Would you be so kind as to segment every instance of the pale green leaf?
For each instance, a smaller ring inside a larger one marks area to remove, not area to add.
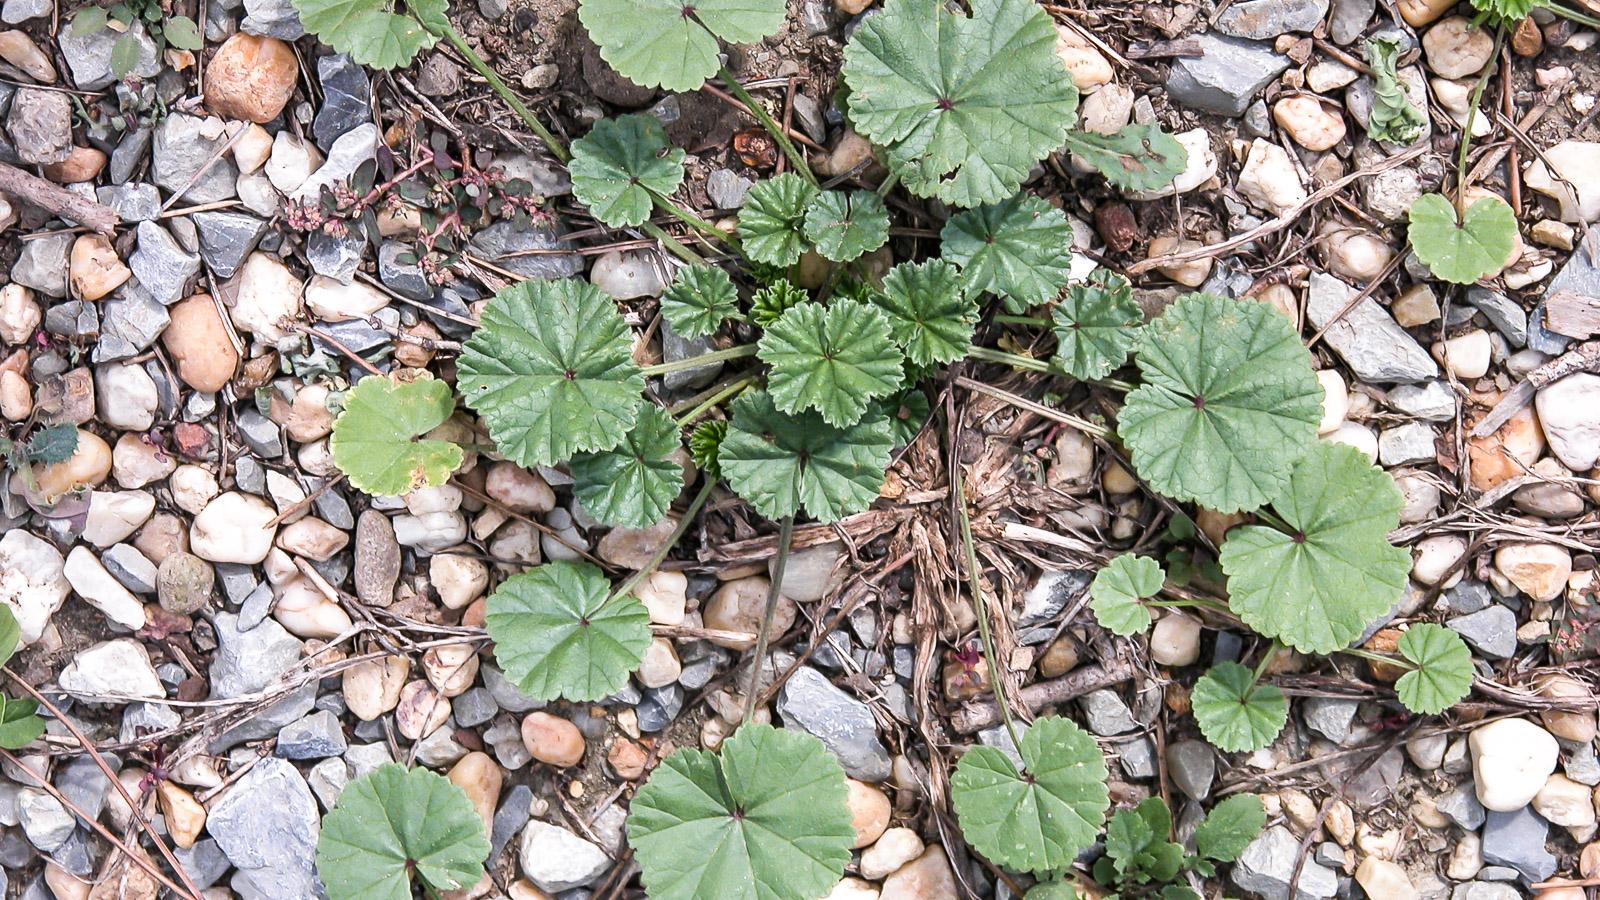
[[[942,256],[961,267],[963,283],[970,293],[989,292],[1005,299],[1009,307],[1019,311],[1054,299],[1069,278],[1073,232],[1063,212],[1032,195],[1019,194],[1001,202],[958,213],[951,217],[940,232]]]
[[[1187,152],[1174,136],[1161,130],[1157,124],[1128,124],[1110,135],[1074,129],[1066,135],[1066,147],[1091,165],[1110,182],[1120,188],[1132,191],[1153,191],[1169,186],[1188,165]]]
[[[823,191],[813,198],[807,207],[803,226],[805,238],[815,245],[818,253],[835,262],[848,262],[882,246],[887,240],[889,220],[887,210],[880,198],[872,192],[858,191]]]
[[[487,599],[486,628],[495,645],[495,658],[507,676],[525,694],[536,699],[597,700],[619,691],[638,667],[652,638],[646,608],[632,595],[611,597],[611,583],[597,567],[584,562],[553,561],[507,578]]]
[[[1371,464],[1352,446],[1319,441],[1299,460],[1284,491],[1271,503],[1274,513],[1287,527],[1287,531],[1263,524],[1244,525],[1229,531],[1220,553],[1220,564],[1228,577],[1229,607],[1258,634],[1278,638],[1303,653],[1324,654],[1349,645],[1374,621],[1391,609],[1404,593],[1411,562],[1409,553],[1388,543],[1386,534],[1397,527],[1402,498],[1389,475]]]
[[[1372,70],[1373,82],[1373,96],[1366,133],[1373,140],[1408,145],[1421,137],[1427,125],[1427,118],[1411,104],[1404,87],[1399,81],[1396,65],[1401,46],[1395,38],[1370,38],[1365,44],[1367,60]]]
[[[99,32],[107,26],[108,16],[105,7],[89,5],[80,8],[71,18],[70,32],[73,37],[84,37]]]
[[[1165,575],[1160,563],[1149,557],[1125,553],[1114,558],[1096,574],[1090,586],[1091,601],[1090,607],[1100,625],[1119,635],[1129,636],[1143,632],[1151,626],[1152,618],[1148,610],[1140,601],[1154,597],[1164,585]]]
[[[1195,851],[1202,857],[1221,862],[1233,862],[1265,827],[1266,818],[1261,799],[1253,794],[1236,794],[1216,804],[1197,828],[1194,834]]]
[[[1073,285],[1052,311],[1057,341],[1056,361],[1064,371],[1079,379],[1101,379],[1124,364],[1137,341],[1143,315],[1127,279],[1107,269],[1096,269],[1084,283]]]
[[[316,854],[317,871],[331,900],[412,900],[412,872],[434,892],[471,888],[483,875],[482,865],[491,850],[481,819],[462,788],[436,773],[389,763],[349,783],[323,821]]]
[[[132,32],[121,34],[114,42],[109,61],[112,74],[119,79],[126,79],[139,64],[143,48],[141,42]]]
[[[865,510],[878,495],[893,444],[887,419],[872,415],[847,428],[834,428],[813,412],[789,415],[779,412],[768,394],[757,392],[742,394],[732,405],[732,424],[719,446],[718,463],[730,486],[764,516],[777,521],[802,509],[818,521],[829,522]]]
[[[1474,675],[1471,653],[1459,635],[1445,627],[1430,623],[1418,623],[1410,627],[1401,637],[1397,645],[1400,655],[1417,667],[1401,676],[1396,683],[1396,691],[1401,702],[1412,712],[1425,715],[1435,715],[1453,706],[1470,692]]]
[[[499,291],[484,310],[479,328],[466,343],[460,357],[458,385],[468,405],[482,415],[501,453],[523,466],[549,465],[564,461],[576,452],[607,450],[620,444],[643,405],[644,377],[633,361],[630,333],[612,301],[585,280],[525,281]]]
[[[672,285],[664,293],[661,303],[661,311],[676,333],[687,338],[696,338],[711,335],[719,329],[723,321],[738,314],[738,292],[729,275],[721,269],[708,265],[691,265],[678,270]]]
[[[935,259],[919,263],[900,263],[884,277],[882,290],[872,295],[872,302],[887,315],[894,340],[913,364],[920,366],[953,362],[967,356],[978,312],[976,299],[963,291],[956,266],[942,260]]]
[[[648,527],[662,518],[684,486],[684,468],[670,456],[681,446],[677,424],[665,411],[652,403],[644,407],[628,435],[617,448],[596,453],[575,455],[570,464],[575,495],[589,513],[604,524],[634,528]]]
[[[804,222],[807,209],[819,191],[801,176],[793,173],[785,173],[757,183],[747,192],[739,211],[737,231],[743,249],[752,261],[775,266],[789,266],[799,260],[809,245],[804,233]]]
[[[304,28],[337,51],[348,54],[358,64],[379,69],[393,69],[408,65],[420,50],[433,46],[437,39],[416,18],[403,12],[389,0],[292,0]]]
[[[677,190],[684,176],[684,150],[670,146],[663,127],[655,117],[639,113],[598,120],[587,135],[573,142],[569,167],[574,195],[589,207],[596,219],[611,227],[636,227],[648,218],[653,205],[653,196],[667,197]]]
[[[1418,198],[1410,208],[1408,237],[1417,256],[1437,278],[1459,284],[1469,284],[1500,271],[1514,248],[1518,233],[1515,213],[1505,201],[1493,196],[1482,196],[1468,207],[1463,218],[1458,222],[1455,205],[1441,194],[1431,193]]]
[[[1028,890],[1025,896],[1026,900],[1079,900],[1079,896],[1072,882],[1066,881],[1052,881],[1038,883]]]
[[[972,0],[970,17],[953,12],[939,0],[887,0],[879,13],[860,22],[846,47],[843,78],[849,90],[849,115],[857,131],[887,151],[888,164],[912,193],[964,207],[998,202],[1016,193],[1035,164],[1062,146],[1075,117],[1079,95],[1056,50],[1057,34],[1047,13],[1032,0]]]
[[[1106,855],[1114,861],[1115,867],[1119,872],[1125,872],[1137,862],[1138,856],[1158,837],[1149,824],[1134,809],[1124,809],[1116,812],[1106,827],[1105,848]]]
[[[450,417],[456,407],[448,383],[428,377],[400,384],[383,375],[367,376],[345,395],[344,408],[335,422],[329,444],[335,464],[355,488],[374,496],[398,496],[419,488],[441,486],[463,462],[463,448],[449,441],[420,438]]]
[[[1196,681],[1190,697],[1193,714],[1205,738],[1218,748],[1229,752],[1252,751],[1264,748],[1274,740],[1287,721],[1288,701],[1279,689],[1269,684],[1254,683],[1251,670],[1236,662],[1225,661],[1213,667]]]
[[[38,703],[31,699],[14,699],[0,695],[0,747],[9,750],[20,750],[37,740],[45,731],[46,725],[43,719],[37,715]]]
[[[767,387],[777,408],[790,414],[814,409],[831,425],[844,428],[860,420],[873,398],[885,396],[900,388],[903,361],[891,338],[890,320],[877,309],[857,301],[841,299],[826,307],[808,302],[791,308],[769,327],[759,342],[758,358],[772,367]]]
[[[658,87],[677,92],[696,90],[719,69],[719,39],[733,43],[753,43],[780,30],[787,10],[782,0],[580,0],[577,17],[599,48],[601,57],[627,79],[645,87]]]
[[[19,623],[11,607],[6,604],[0,604],[0,665],[7,663],[14,654],[20,642],[21,632]]]
[[[1017,748],[1025,766],[1020,774],[1008,756],[996,747],[974,746],[963,754],[951,779],[951,800],[964,836],[972,846],[990,860],[1011,869],[1030,872],[1059,871],[1071,865],[1079,852],[1096,841],[1109,804],[1105,761],[1093,737],[1068,719],[1048,715],[1033,722]]]
[[[628,843],[636,853],[647,894],[654,900],[816,900],[828,894],[841,878],[854,840],[843,769],[818,739],[801,732],[752,723],[744,725],[722,744],[721,756],[694,749],[680,748],[665,759],[631,801],[627,823]]]
[[[197,24],[191,17],[180,15],[166,17],[163,29],[163,35],[168,44],[181,50],[197,51],[202,49],[203,44]]]
[[[1310,356],[1291,323],[1266,303],[1192,293],[1180,298],[1142,331],[1136,358],[1144,382],[1128,395],[1119,417],[1118,433],[1130,449],[1136,470],[1159,492],[1180,501],[1193,501],[1223,513],[1257,508],[1281,492],[1296,461],[1313,442],[1322,413],[1322,388],[1312,372]]]

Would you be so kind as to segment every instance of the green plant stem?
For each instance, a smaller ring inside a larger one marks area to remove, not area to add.
[[[479,56],[453,27],[445,26],[434,32],[444,38],[466,59],[469,64],[512,109],[546,146],[550,153],[563,163],[569,161],[570,154],[565,145],[550,132],[483,59]]]
[[[761,677],[770,640],[770,635],[791,546],[795,515],[791,513],[782,520],[778,537],[777,552],[774,563],[761,626],[758,633],[751,675],[749,680],[741,724],[748,724],[754,715],[760,690]]]
[[[1165,600],[1143,600],[1143,604],[1150,607],[1190,608],[1196,608],[1231,614],[1231,610],[1225,604],[1218,601],[1200,598],[1186,598],[1188,599]]]
[[[959,463],[952,466],[953,474],[952,494],[960,523],[962,544],[967,568],[968,589],[971,594],[992,691],[1003,722],[1013,746],[1020,749],[1021,742],[1017,733],[1000,673],[990,626],[987,599],[983,591],[975,543],[972,536],[971,523],[964,492],[964,480]]]
[[[885,198],[899,182],[899,174],[891,171],[880,185],[876,188],[876,193],[879,198]]]
[[[713,224],[679,205],[670,198],[651,190],[650,195],[657,208],[671,215],[705,235],[726,244],[739,251],[739,243],[736,237],[718,228]]]
[[[1566,7],[1560,6],[1553,3],[1547,3],[1545,8],[1554,14],[1591,28],[1600,29],[1600,19],[1595,18]]]
[[[775,140],[795,170],[814,186],[818,185],[818,181],[805,159],[788,136],[786,130],[768,114],[764,108],[753,98],[733,74],[724,66],[719,72],[719,76],[730,92],[746,106],[761,125]]]
[[[676,419],[676,423],[679,428],[686,426],[710,409],[738,394],[756,380],[754,376],[746,376],[730,383],[717,390],[694,406],[686,413]]]
[[[670,551],[687,531],[697,514],[707,501],[716,483],[715,479],[704,477],[702,486],[680,518],[674,530],[668,538],[643,566],[612,592],[611,599],[627,595],[654,572]]]
[[[1272,643],[1254,670],[1251,684],[1252,688],[1260,681],[1266,670],[1283,646],[1280,640],[1274,639]]]
[[[1049,327],[1053,324],[1048,320],[1030,316],[1007,314],[998,314],[993,317],[993,321],[1002,324],[1011,324],[1032,327]]]
[[[1472,129],[1475,122],[1479,104],[1489,78],[1495,70],[1495,66],[1487,65],[1478,79],[1470,98],[1469,108],[1457,157],[1457,217],[1463,216],[1465,211],[1465,199],[1468,186],[1466,182],[1467,159],[1472,137]],[[1498,59],[1505,32],[1504,27],[1498,27],[1495,33],[1493,49],[1490,59]]]
[[[990,348],[974,346],[969,351],[969,358],[1004,364],[1027,370],[1058,375],[1064,377],[1070,377],[1047,361]]]
[[[642,367],[641,372],[647,378],[700,367],[715,362],[733,360],[753,356],[759,351],[756,344],[747,344],[711,352],[680,360]]]
[[[1353,656],[1373,662],[1382,664],[1391,665],[1409,670],[1420,668],[1403,657],[1382,654],[1362,648],[1349,647],[1336,650],[1334,652]]]
[[[693,250],[680,242],[658,226],[647,220],[640,226],[641,230],[659,242],[667,249],[675,255],[691,264],[706,264],[706,260]]]

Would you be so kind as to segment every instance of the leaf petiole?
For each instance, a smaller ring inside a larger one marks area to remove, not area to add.
[[[676,423],[680,428],[688,425],[712,408],[737,395],[756,380],[756,376],[745,376],[720,387],[714,387],[709,395],[695,403],[688,411],[676,419]]]
[[[702,486],[679,519],[678,523],[674,530],[645,564],[611,593],[610,599],[621,597],[631,592],[657,569],[666,556],[688,530],[697,514],[707,501],[716,483],[716,479],[704,478]]]
[[[642,367],[640,371],[647,378],[675,372],[698,368],[711,363],[738,359],[756,355],[758,348],[756,344],[746,344],[698,355],[680,360]]]
[[[1271,645],[1261,659],[1254,670],[1251,685],[1252,689],[1259,682],[1271,663],[1284,646],[1280,640],[1274,639]]]
[[[960,464],[956,463],[952,468],[951,493],[960,523],[962,544],[967,571],[967,579],[989,675],[990,687],[1013,747],[1022,748],[1022,743],[1016,731],[998,664],[988,616],[987,598],[984,594],[975,544],[972,534],[970,516],[965,499],[964,480]]]
[[[764,667],[778,600],[791,547],[795,515],[791,513],[782,519],[777,540],[777,551],[771,577],[761,626],[757,638],[750,679],[747,686],[745,704],[740,724],[748,724],[753,718],[760,692],[761,674]]]
[[[795,170],[814,186],[818,184],[817,178],[786,132],[748,92],[727,67],[721,67],[719,76],[726,87],[749,110],[759,123],[775,140]]]
[[[551,154],[564,163],[570,161],[570,154],[565,145],[548,129],[455,29],[448,24],[423,20],[424,26],[447,41],[466,59],[469,64],[512,109],[546,146]]]

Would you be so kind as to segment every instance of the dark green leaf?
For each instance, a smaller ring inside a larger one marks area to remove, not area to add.
[[[616,448],[591,454],[577,454],[570,463],[575,495],[589,513],[606,525],[641,528],[652,525],[663,517],[684,486],[684,468],[670,456],[681,447],[678,426],[665,411],[652,403],[645,405],[624,441]]]
[[[78,442],[78,428],[68,422],[44,427],[36,431],[27,441],[26,457],[29,462],[48,465],[64,462],[72,457],[76,451]]]
[[[894,340],[913,364],[921,366],[953,362],[967,356],[978,312],[976,299],[962,290],[956,266],[936,258],[920,263],[900,263],[885,276],[882,292],[874,292],[872,302],[887,315]]]
[[[785,173],[754,185],[746,194],[739,211],[737,231],[744,249],[752,261],[777,266],[788,266],[798,261],[809,245],[804,234],[805,211],[819,191],[800,175]]]
[[[802,509],[819,521],[829,522],[866,509],[879,494],[892,446],[889,426],[885,418],[871,415],[849,428],[834,428],[813,412],[789,416],[779,412],[766,392],[742,394],[733,404],[731,427],[719,446],[718,463],[730,486],[768,519],[779,520]]]
[[[572,143],[572,158],[569,164],[574,195],[588,206],[597,219],[611,227],[628,227],[640,225],[648,218],[653,205],[652,196],[668,197],[677,189],[683,178],[685,153],[681,148],[670,147],[663,127],[654,116],[632,114],[598,121],[587,135]]]
[[[1018,195],[1000,202],[953,215],[940,232],[943,257],[961,267],[963,283],[971,293],[989,292],[1006,299],[1008,306],[1018,310],[1044,303],[1055,297],[1069,278],[1073,232],[1064,214],[1035,196]]]
[[[1128,124],[1112,134],[1102,134],[1075,129],[1068,132],[1066,142],[1068,149],[1086,161],[1117,187],[1132,191],[1153,191],[1169,186],[1188,165],[1187,151],[1173,136],[1161,130],[1157,124]]]
[[[1219,862],[1233,862],[1264,828],[1266,817],[1260,798],[1252,794],[1236,794],[1216,804],[1195,831],[1194,840],[1197,854]]]
[[[1271,684],[1256,683],[1252,671],[1239,663],[1227,661],[1217,664],[1198,679],[1191,693],[1192,712],[1203,734],[1210,743],[1223,750],[1231,752],[1252,751],[1264,748],[1274,740],[1287,721],[1288,703],[1281,691]]]
[[[203,42],[196,22],[187,16],[177,15],[166,18],[163,33],[166,41],[172,46],[182,50],[195,51],[202,50]]]
[[[856,301],[842,299],[827,307],[804,303],[789,309],[769,328],[759,342],[759,358],[772,367],[767,387],[777,407],[788,414],[814,409],[832,426],[847,427],[862,419],[872,399],[893,393],[900,385],[902,359],[891,338],[890,323],[881,311]]]
[[[1094,270],[1086,282],[1070,287],[1066,296],[1052,311],[1058,345],[1055,361],[1068,373],[1079,379],[1103,378],[1125,363],[1137,340],[1144,318],[1127,279],[1107,269]]]
[[[45,732],[45,723],[36,713],[38,706],[36,701],[29,699],[12,699],[0,695],[0,747],[9,750],[20,750],[36,740]]]
[[[815,245],[819,254],[835,262],[848,262],[882,246],[887,240],[889,220],[887,210],[880,198],[872,192],[858,191],[824,191],[813,198],[807,208],[803,227],[806,239]]]
[[[661,303],[661,311],[676,333],[687,338],[703,337],[715,333],[723,321],[738,314],[738,292],[731,279],[724,270],[708,265],[692,265],[679,270],[672,285],[664,293]]]
[[[599,569],[587,563],[555,561],[509,577],[491,594],[487,602],[486,627],[495,644],[495,657],[508,678],[524,693],[536,699],[598,700],[620,690],[637,667],[652,639],[646,608],[632,595],[611,598],[611,583]]]

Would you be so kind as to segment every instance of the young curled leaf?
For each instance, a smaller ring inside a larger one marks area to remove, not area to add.
[[[1412,143],[1421,137],[1427,125],[1427,119],[1410,101],[1398,76],[1396,65],[1400,44],[1392,38],[1371,38],[1366,43],[1366,56],[1373,73],[1373,100],[1366,133],[1374,140],[1404,145]]]

